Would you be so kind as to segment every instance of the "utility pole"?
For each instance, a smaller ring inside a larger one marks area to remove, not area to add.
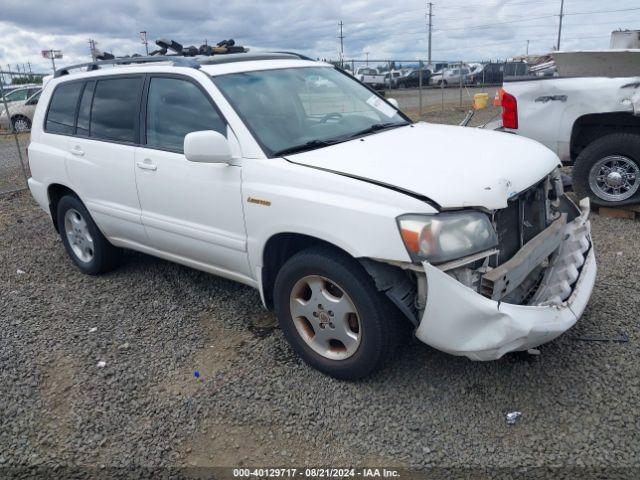
[[[429,1],[428,5],[429,9],[428,16],[428,67],[426,68],[431,68],[432,58],[432,19],[433,15],[432,11],[433,3]]]
[[[560,50],[561,40],[562,27],[564,12],[563,14],[564,0],[561,0],[561,5],[559,19],[559,26],[558,35],[557,46],[556,46],[558,51]]]
[[[339,24],[340,30],[340,37],[339,35],[340,43],[340,61],[341,67],[343,66],[344,54],[344,38],[345,38],[343,34],[343,23],[341,20]]]
[[[141,42],[145,45],[145,50],[147,57],[149,54],[148,48],[147,31],[140,31],[140,38]],[[205,45],[207,43],[205,38]]]
[[[93,61],[96,61],[97,53],[96,47],[97,43],[97,42],[94,41],[96,40],[90,39],[88,41],[90,48],[90,53]]]
[[[369,63],[369,52],[365,52],[366,58],[366,64],[368,67]]]
[[[529,46],[530,40],[525,41],[527,42],[526,47],[526,54],[528,57],[529,53]]]

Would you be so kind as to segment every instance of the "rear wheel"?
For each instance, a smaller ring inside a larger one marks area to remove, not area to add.
[[[284,334],[293,349],[307,364],[333,377],[352,380],[365,377],[380,369],[391,357],[401,338],[401,325],[397,311],[385,296],[377,291],[371,278],[357,261],[343,253],[329,248],[314,248],[295,254],[279,271],[274,288],[275,311]]]
[[[120,251],[108,242],[97,227],[83,203],[75,196],[67,195],[59,200],[57,210],[57,225],[64,246],[69,256],[79,269],[85,274],[94,275],[110,271],[117,265],[120,255]]]
[[[640,135],[625,133],[605,135],[592,142],[580,153],[576,160],[573,171],[573,178],[574,188],[580,199],[588,196],[594,204],[606,206],[620,205],[639,202],[640,198]]]

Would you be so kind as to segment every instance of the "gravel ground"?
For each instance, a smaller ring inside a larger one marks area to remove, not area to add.
[[[441,353],[415,341],[405,346],[388,369],[366,381],[354,383],[337,382],[308,368],[295,357],[253,289],[140,254],[128,253],[121,269],[101,277],[82,276],[68,260],[48,218],[26,193],[0,196],[0,465],[5,473],[18,466],[105,468],[113,474],[127,475],[127,470],[110,471],[114,467],[182,468],[186,467],[330,465],[467,468],[545,467],[531,472],[544,476],[585,477],[596,468],[627,478],[636,478],[640,470],[640,351],[639,222],[593,216],[594,237],[600,269],[595,292],[583,318],[571,331],[541,348],[541,356],[509,355],[497,362],[479,363]],[[516,409],[524,414],[514,426],[506,425],[505,414]],[[624,341],[586,341],[579,338],[589,335]]]

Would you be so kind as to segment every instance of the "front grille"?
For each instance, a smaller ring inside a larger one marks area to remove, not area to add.
[[[496,211],[494,215],[494,223],[497,230],[499,254],[492,259],[493,267],[498,266],[512,258],[525,244],[547,227],[547,216],[546,193],[545,180],[510,199],[506,208]]]

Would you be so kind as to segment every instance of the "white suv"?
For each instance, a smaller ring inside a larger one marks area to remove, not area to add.
[[[589,300],[596,274],[586,200],[579,209],[563,195],[556,154],[534,141],[476,129],[412,122],[389,102],[337,68],[290,54],[234,54],[185,60],[168,58],[158,63],[127,59],[130,64],[74,73],[63,69],[45,86],[34,117],[29,156],[32,178],[28,181],[34,198],[51,216],[70,257],[82,272],[93,275],[115,267],[121,247],[143,252],[257,287],[266,307],[274,309],[286,338],[306,363],[337,378],[360,378],[380,368],[399,342],[402,331],[411,328],[420,340],[438,349],[477,360],[498,359],[507,352],[526,350],[555,338],[575,324]]]

